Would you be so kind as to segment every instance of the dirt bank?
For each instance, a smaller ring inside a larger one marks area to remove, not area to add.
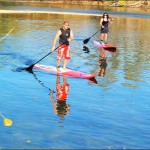
[[[104,5],[104,3],[100,1],[88,0],[0,0],[0,2],[19,2],[22,3],[23,2],[30,3],[28,2],[33,3],[51,3],[56,4],[54,3],[61,4],[75,4],[80,5],[78,4],[91,5]],[[107,1],[105,4],[108,3]]]
[[[123,0],[116,0],[112,1],[104,0],[0,0],[0,2],[9,2],[26,3],[39,3],[43,4],[41,3],[62,4],[67,4],[84,5],[90,5],[95,6],[93,5],[98,6],[96,5],[102,6],[119,7],[128,7],[133,8],[131,7],[136,8],[134,7],[139,8],[141,7],[146,9],[149,8],[150,8],[150,1],[146,0],[127,1]]]

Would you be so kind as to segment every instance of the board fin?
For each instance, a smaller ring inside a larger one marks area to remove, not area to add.
[[[93,83],[96,84],[97,84],[97,79],[96,81],[95,77],[91,78],[88,79],[88,80]]]

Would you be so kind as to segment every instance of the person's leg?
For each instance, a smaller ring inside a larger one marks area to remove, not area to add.
[[[60,68],[61,60],[59,58],[57,61],[57,72],[60,72]]]
[[[68,69],[66,68],[68,61],[67,59],[64,59],[64,64],[63,69]]]
[[[100,37],[100,41],[102,41],[103,43],[104,38],[104,34],[102,33]]]
[[[57,57],[57,72],[60,72],[61,58],[62,60],[63,54],[63,47],[61,47],[63,46],[59,47]]]
[[[106,34],[105,32],[104,41],[107,45],[108,36],[107,32]]]
[[[68,60],[72,59],[71,58],[70,52],[70,48],[69,45],[67,45],[64,50],[64,62],[63,69],[68,69],[66,68],[67,66]]]

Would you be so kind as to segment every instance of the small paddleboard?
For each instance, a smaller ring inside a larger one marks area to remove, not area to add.
[[[38,64],[35,64],[33,68],[34,68],[45,71],[46,72],[50,72],[48,73],[59,75],[71,77],[78,78],[84,78],[89,80],[96,77],[98,75],[96,74],[90,74],[82,72],[69,69],[64,70],[63,68],[60,68],[60,72],[57,72],[57,68],[54,66],[50,66]]]
[[[94,45],[100,48],[102,48],[106,50],[112,50],[114,53],[116,50],[116,46],[113,46],[109,44],[105,44],[95,41],[94,40]]]

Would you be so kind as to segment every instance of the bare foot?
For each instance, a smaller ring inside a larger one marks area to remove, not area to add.
[[[61,73],[60,69],[57,69],[57,73]]]
[[[57,69],[57,73],[58,73],[62,72],[60,70],[60,66],[58,66]]]
[[[60,68],[57,68],[57,73],[61,73]]]
[[[67,70],[68,69],[63,67],[63,70]]]

